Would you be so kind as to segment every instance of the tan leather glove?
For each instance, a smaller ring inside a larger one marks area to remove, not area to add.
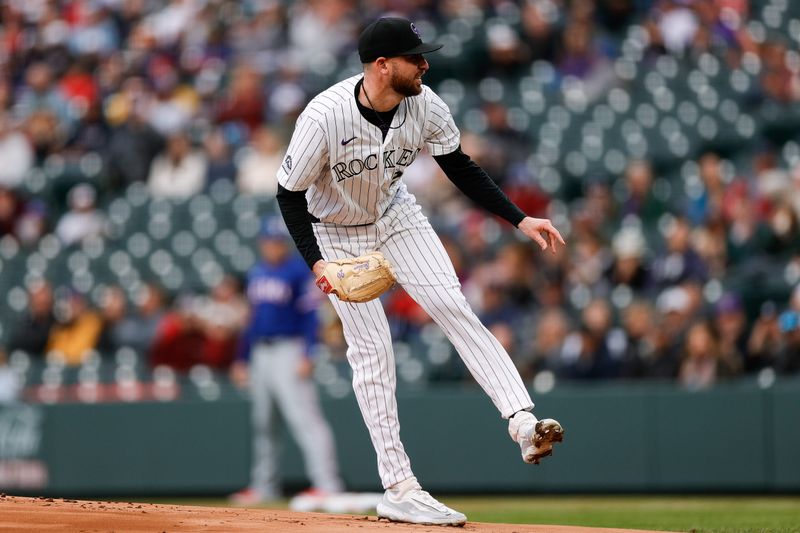
[[[376,251],[365,254],[354,258],[342,259],[328,261],[321,275],[317,278],[316,283],[319,288],[327,294],[335,294],[341,301],[358,303],[370,301],[377,298],[390,289],[396,282],[396,278],[389,263],[381,253]]]

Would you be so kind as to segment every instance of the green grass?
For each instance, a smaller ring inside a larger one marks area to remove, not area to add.
[[[554,497],[515,497],[445,498],[447,504],[465,513],[472,521],[571,525],[711,533],[800,532],[800,497],[645,497],[578,497],[574,496]]]
[[[470,521],[527,524],[577,525],[584,526],[709,533],[800,533],[800,497],[792,496],[552,496],[499,496],[483,497],[441,497],[444,503],[466,514]],[[225,500],[150,500],[153,503],[163,503],[193,505],[228,506]],[[287,508],[286,502],[282,502],[269,508]]]

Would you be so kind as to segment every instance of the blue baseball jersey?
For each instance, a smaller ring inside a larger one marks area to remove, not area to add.
[[[318,326],[317,309],[320,299],[307,266],[299,254],[293,252],[281,264],[271,264],[263,261],[257,264],[248,272],[246,292],[251,308],[250,321],[243,334],[239,358],[249,358],[250,348],[257,343],[283,337],[301,337],[305,340],[308,354],[317,340]]]

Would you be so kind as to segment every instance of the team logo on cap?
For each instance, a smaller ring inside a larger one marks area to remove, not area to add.
[[[410,26],[411,30],[421,39],[421,36],[419,31],[414,24],[415,23],[411,23]]]

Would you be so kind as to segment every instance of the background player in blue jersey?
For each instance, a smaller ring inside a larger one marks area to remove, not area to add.
[[[279,431],[279,409],[303,455],[307,474],[312,484],[311,491],[323,495],[341,492],[344,487],[339,477],[332,431],[323,416],[311,374],[313,369],[312,355],[317,339],[317,308],[321,300],[305,263],[291,243],[289,233],[280,217],[268,217],[263,221],[259,246],[262,260],[248,272],[246,291],[251,310],[249,323],[243,335],[238,358],[232,369],[233,378],[240,384],[248,383],[252,399],[253,457],[250,486],[231,497],[239,504],[254,504],[279,498],[281,494],[278,471]]]

